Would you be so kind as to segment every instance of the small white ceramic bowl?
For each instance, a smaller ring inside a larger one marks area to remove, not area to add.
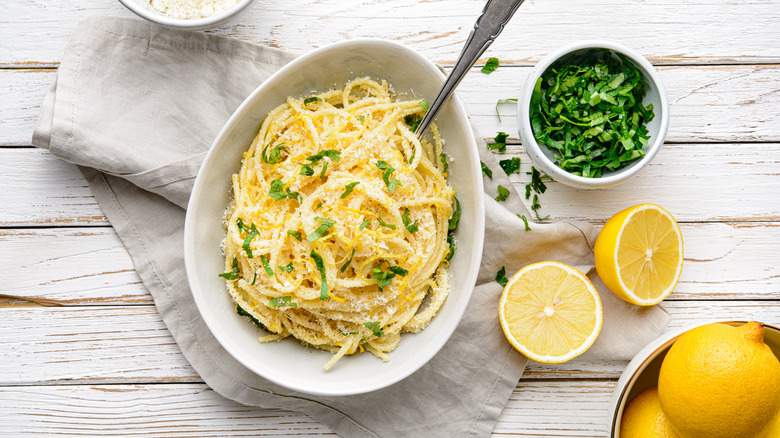
[[[153,8],[147,0],[119,0],[124,6],[137,15],[147,20],[167,27],[194,31],[211,29],[226,24],[248,8],[255,0],[239,0],[237,4],[223,11],[207,17],[192,19],[182,19],[169,16]]]
[[[649,62],[640,54],[620,44],[606,41],[587,41],[565,46],[550,54],[536,65],[524,84],[518,103],[517,115],[519,135],[527,153],[540,169],[555,180],[570,186],[581,188],[603,188],[618,184],[631,178],[651,161],[662,145],[667,131],[669,120],[669,104],[664,86],[658,74]],[[631,60],[641,73],[649,86],[643,101],[644,106],[652,103],[655,116],[647,125],[650,137],[648,145],[644,147],[645,156],[623,168],[613,171],[607,171],[599,178],[589,178],[571,174],[556,165],[553,158],[555,152],[544,146],[540,146],[534,138],[529,115],[530,102],[537,79],[555,62],[566,59],[588,50],[602,48],[621,53]]]
[[[279,342],[261,344],[256,340],[260,334],[252,323],[237,314],[223,279],[217,276],[224,270],[224,258],[220,246],[224,238],[223,215],[230,199],[231,175],[239,170],[242,155],[257,134],[257,127],[268,112],[291,96],[301,96],[342,86],[351,79],[363,76],[387,80],[400,98],[422,98],[433,101],[445,79],[444,74],[431,62],[416,52],[398,43],[375,39],[356,39],[326,46],[295,59],[265,81],[239,106],[213,143],[197,176],[186,214],[184,237],[184,255],[188,279],[196,304],[206,323],[216,338],[229,353],[249,369],[272,382],[300,392],[322,395],[346,395],[370,392],[398,382],[421,367],[437,353],[453,333],[465,311],[475,284],[481,258],[484,233],[484,215],[482,177],[477,146],[465,108],[457,95],[451,98],[436,118],[443,139],[445,151],[452,159],[449,168],[449,182],[457,192],[462,211],[456,234],[457,249],[450,263],[451,289],[448,297],[429,325],[419,333],[402,335],[400,345],[390,353],[390,362],[385,363],[367,352],[345,357],[327,372],[322,367],[332,356],[329,352],[307,347],[292,337]]]
[[[734,325],[744,325],[748,320],[743,321],[712,321],[681,329],[663,335],[640,351],[628,365],[620,378],[614,391],[610,407],[609,428],[609,438],[621,438],[619,434],[623,411],[632,398],[645,389],[657,385],[659,372],[663,361],[668,351],[674,343],[681,335],[694,328],[703,325],[718,322]],[[780,359],[780,327],[763,323],[765,330],[764,341],[772,350]]]

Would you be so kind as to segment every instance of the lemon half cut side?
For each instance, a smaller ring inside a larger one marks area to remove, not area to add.
[[[596,269],[603,282],[614,294],[631,303],[644,306],[656,305],[670,294],[675,287],[681,275],[683,262],[683,243],[682,234],[676,221],[669,212],[654,204],[640,204],[626,209],[616,214],[605,223],[596,241],[594,251]]]
[[[558,262],[546,261],[525,266],[510,279],[504,289],[499,306],[499,316],[503,331],[513,347],[530,359],[544,363],[562,363],[577,357],[588,349],[596,339],[600,331],[603,320],[601,301],[597,291],[588,278],[580,271],[570,266]]]

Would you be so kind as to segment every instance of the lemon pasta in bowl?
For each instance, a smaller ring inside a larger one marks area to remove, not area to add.
[[[185,224],[185,261],[194,299],[209,329],[230,354],[254,372],[282,386],[312,394],[343,395],[372,391],[397,382],[422,366],[446,343],[466,309],[479,265],[484,229],[481,176],[474,137],[465,112],[457,97],[449,101],[424,139],[417,139],[413,130],[427,109],[425,98],[435,95],[445,76],[430,62],[404,46],[380,40],[353,40],[321,48],[288,64],[254,91],[232,116],[212,146],[197,177]]]

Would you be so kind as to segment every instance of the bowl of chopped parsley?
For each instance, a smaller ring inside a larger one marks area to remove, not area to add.
[[[603,41],[589,41],[566,46],[553,53],[536,65],[526,82],[518,103],[518,124],[519,134],[526,151],[537,166],[555,180],[577,188],[602,188],[621,183],[632,177],[649,163],[661,147],[668,127],[669,107],[665,89],[659,75],[646,59],[632,50],[619,44]]]

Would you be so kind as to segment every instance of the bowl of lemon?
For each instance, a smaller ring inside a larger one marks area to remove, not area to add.
[[[630,363],[620,379],[613,395],[609,429],[611,438],[653,437],[658,438],[780,438],[780,327],[755,321],[718,321],[676,331],[663,336],[640,352]]]

